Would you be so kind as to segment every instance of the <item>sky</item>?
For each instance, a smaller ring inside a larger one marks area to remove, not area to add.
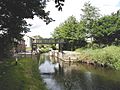
[[[50,11],[50,17],[51,17],[56,21],[49,23],[51,24],[46,25],[46,23],[41,20],[37,17],[35,16],[33,20],[32,19],[28,19],[27,22],[33,25],[30,27],[30,31],[32,32],[27,33],[28,36],[32,36],[39,35],[43,37],[44,38],[50,38],[51,36],[51,34],[58,25],[59,27],[59,24],[65,22],[63,21],[67,20],[68,17],[73,15],[73,17],[74,15],[79,22],[80,20],[80,14],[82,14],[81,8],[82,9],[85,2],[90,1],[90,2],[92,5],[93,6],[94,6],[100,9],[100,14],[104,15],[102,16],[106,15],[110,15],[112,12],[116,12],[119,8],[120,10],[120,0],[65,0],[64,4],[63,9],[62,11],[58,11],[58,10],[59,9],[55,8],[55,4],[53,0],[49,1],[51,2],[48,2],[45,10],[48,11]]]

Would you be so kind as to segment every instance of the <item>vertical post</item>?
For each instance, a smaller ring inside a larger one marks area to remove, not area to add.
[[[33,46],[34,39],[30,37],[30,41],[31,47],[31,58],[32,58]]]
[[[61,52],[63,52],[62,48],[63,46],[62,42],[61,44]]]
[[[35,43],[36,49],[36,53],[37,51],[37,38],[36,41],[36,45]]]
[[[32,57],[33,47],[33,43],[31,43],[31,59]]]
[[[18,54],[16,52],[16,59],[15,57],[16,61],[16,66],[18,63]]]
[[[59,53],[61,50],[61,44],[59,42]]]
[[[25,59],[26,57],[26,46],[25,48]]]

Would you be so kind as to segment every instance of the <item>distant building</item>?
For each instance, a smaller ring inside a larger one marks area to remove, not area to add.
[[[22,38],[24,38],[26,47],[31,47],[31,42],[32,38],[30,36],[26,36],[26,35]]]

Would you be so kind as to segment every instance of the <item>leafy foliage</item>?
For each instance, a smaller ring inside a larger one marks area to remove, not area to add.
[[[83,13],[81,15],[81,19],[79,23],[74,16],[69,17],[69,18],[57,27],[55,29],[52,35],[53,35],[54,38],[58,38],[67,39],[66,42],[68,45],[69,43],[71,47],[72,46],[74,45],[77,49],[76,44],[77,46],[76,42],[75,44],[76,40],[84,40],[91,39],[91,44],[90,42],[89,47],[97,48],[98,47],[105,47],[105,46],[114,44],[115,45],[119,45],[120,41],[120,10],[119,10],[115,13],[110,14],[112,15],[108,15],[100,17],[101,16],[99,12],[100,10],[96,7],[92,6],[90,2],[86,2],[83,7],[83,9],[81,9]]]
[[[117,14],[117,13],[114,14],[106,16],[103,17],[98,20],[94,26],[96,27],[94,27],[95,29],[94,34],[95,42],[99,43],[100,45],[100,43],[103,44],[110,45],[116,43],[114,44],[118,45],[120,38],[120,19]]]
[[[82,33],[78,33],[80,32],[80,28],[79,23],[74,16],[70,16],[66,21],[63,22],[65,23],[60,24],[59,27],[56,27],[55,30],[52,35],[53,35],[54,38],[58,38],[69,39],[78,39],[83,38],[79,36],[81,35],[78,35]],[[76,36],[77,33],[79,34],[77,35]]]
[[[65,40],[68,48],[68,45],[72,46],[70,47],[73,51],[74,46],[73,48],[73,44],[77,44],[76,45],[78,44],[79,47],[82,40],[84,43],[84,36],[85,36],[82,29],[82,23],[81,26],[74,16],[70,16],[65,22],[59,25],[59,27],[56,27],[52,35],[53,35],[54,38],[60,39],[60,38]]]
[[[0,0],[0,51],[1,49],[0,53],[0,57],[5,56],[7,56],[5,55],[9,53],[6,53],[6,48],[8,51],[14,46],[14,42],[15,40],[17,41],[21,40],[23,35],[20,33],[26,33],[30,30],[26,27],[29,26],[25,20],[26,19],[33,19],[35,15],[39,17],[41,19],[48,24],[53,21],[54,21],[53,19],[49,17],[49,12],[50,14],[49,10],[47,13],[44,9],[46,6],[46,2],[49,0],[11,0],[13,1],[9,0]],[[63,5],[65,5],[60,2],[64,2],[64,0],[55,0],[55,3],[58,4],[58,10],[61,10]]]
[[[92,37],[94,29],[93,26],[95,22],[100,16],[99,9],[96,7],[92,6],[90,2],[86,2],[83,7],[83,9],[81,9],[83,13],[82,15],[81,13],[81,19],[83,23],[85,31],[87,37]]]
[[[120,70],[120,57],[119,59],[120,55],[120,52],[119,54],[120,50],[120,47],[114,46],[108,46],[110,47],[106,47],[101,49],[93,49],[95,50],[91,49],[80,49],[80,48],[75,51],[79,52],[83,54],[83,57],[81,54],[81,58],[84,57],[88,57],[88,60],[92,60],[99,63],[106,64],[113,68],[118,69]]]
[[[65,0],[55,0],[55,2],[56,6],[54,7],[58,8],[59,11],[62,11],[62,6],[63,6],[65,5],[61,2],[65,2]]]

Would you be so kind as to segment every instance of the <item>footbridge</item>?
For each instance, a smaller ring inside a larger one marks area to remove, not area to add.
[[[63,44],[64,43],[65,43],[63,39],[58,39],[48,38],[34,39],[32,37],[31,45],[32,43],[32,49],[35,48],[37,48],[37,45],[40,44],[58,44],[59,46],[59,50],[60,52],[62,48],[61,48]]]
[[[32,44],[63,44],[64,42],[64,40],[62,39],[58,39],[48,38],[45,38],[41,39],[34,39],[32,40]]]

